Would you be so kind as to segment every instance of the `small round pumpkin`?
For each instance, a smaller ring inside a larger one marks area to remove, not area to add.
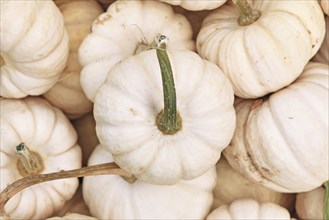
[[[89,100],[94,101],[95,96],[98,89],[104,82],[108,73],[114,65],[122,60],[135,54],[148,44],[153,42],[158,32],[165,35],[172,41],[167,49],[186,49],[195,50],[195,43],[192,39],[192,29],[190,24],[184,16],[174,12],[170,5],[156,1],[116,1],[108,7],[107,11],[99,16],[92,24],[92,33],[87,36],[82,43],[79,49],[79,60],[83,67],[80,78],[82,87]]]
[[[212,191],[216,182],[216,172],[214,166],[203,175],[195,179],[188,181],[181,181],[174,185],[158,185],[148,184],[137,179],[125,179],[120,176],[114,175],[104,175],[84,177],[83,184],[83,196],[86,203],[89,207],[91,214],[97,218],[102,219],[194,219],[204,219],[208,212],[211,206],[213,198]],[[111,154],[106,151],[100,144],[95,149],[90,158],[88,164],[89,166],[99,164],[111,162],[113,161]]]
[[[325,27],[324,16],[321,8],[317,1],[302,1],[298,0],[280,1],[256,0],[249,1],[245,0],[233,0],[210,13],[204,20],[197,38],[197,50],[200,56],[217,64],[223,71],[231,81],[236,96],[244,98],[257,98],[276,91],[292,83],[302,72],[308,62],[318,50],[324,38],[325,32]],[[231,3],[236,2],[236,7]]]
[[[0,1],[1,16],[0,23],[0,63],[1,67],[0,82],[0,96],[8,98],[21,98],[30,95],[39,95],[44,93],[50,89],[59,79],[68,59],[69,47],[69,42],[67,33],[64,26],[63,16],[53,1],[46,1],[30,0],[28,1]]]
[[[92,111],[92,104],[85,95],[80,84],[80,72],[82,68],[78,60],[78,49],[82,41],[90,32],[90,27],[95,18],[99,16],[104,11],[96,0],[87,0],[89,1],[81,0],[70,1],[64,0],[57,0],[55,2],[63,15],[64,19],[64,24],[69,36],[69,45],[70,49],[68,62],[62,73],[61,79],[46,93],[43,95],[52,105],[62,109],[69,118],[77,118],[91,111]]]
[[[233,105],[234,96],[230,83],[219,68],[215,65],[203,59],[194,52],[180,50],[168,51],[168,57],[171,64],[174,84],[177,96],[177,116],[179,123],[176,130],[171,133],[162,129],[160,119],[163,115],[165,108],[164,102],[173,95],[163,98],[163,84],[168,85],[169,81],[162,81],[162,67],[160,68],[156,50],[152,49],[138,54],[124,60],[110,71],[105,83],[98,90],[94,104],[94,115],[96,123],[96,131],[100,142],[113,156],[114,162],[127,172],[146,182],[156,184],[173,184],[181,180],[189,180],[201,175],[217,163],[224,148],[230,143],[235,127],[235,113]]]
[[[206,0],[192,0],[194,1],[188,0],[161,0],[159,1],[165,2],[172,5],[178,5],[188,10],[192,11],[211,10],[219,7],[224,4],[227,0],[210,0],[212,1]]]
[[[275,219],[281,219],[290,220],[290,213],[284,208],[274,203],[266,202],[262,203],[252,199],[240,199],[236,200],[229,205],[223,205],[219,207],[213,211],[207,216],[206,220],[237,220],[254,219],[261,220],[266,219],[270,220]]]
[[[81,150],[77,142],[77,135],[73,127],[62,111],[52,106],[44,99],[37,97],[29,97],[22,99],[4,99],[0,100],[1,114],[1,134],[1,148],[0,152],[1,160],[0,174],[1,172],[0,185],[1,192],[10,184],[23,177],[40,173],[48,173],[66,170],[76,169],[81,167]],[[48,217],[63,207],[66,201],[71,199],[78,187],[78,178],[71,178],[43,183],[29,187],[21,191],[9,200],[4,209],[5,213],[12,219],[43,219]]]
[[[328,147],[329,113],[329,66],[324,64],[311,62],[306,67],[300,77],[292,84],[284,89],[258,100],[245,100],[241,101],[235,106],[237,117],[237,125],[233,138],[229,147],[224,150],[224,155],[232,167],[244,176],[251,180],[266,186],[272,189],[283,192],[303,192],[312,190],[320,186],[329,179],[329,151]]]

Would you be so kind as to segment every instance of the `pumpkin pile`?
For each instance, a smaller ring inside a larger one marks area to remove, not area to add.
[[[12,1],[0,1],[0,59],[1,63],[0,100],[0,213],[1,219],[250,219],[329,219],[329,1],[205,0],[47,0]]]

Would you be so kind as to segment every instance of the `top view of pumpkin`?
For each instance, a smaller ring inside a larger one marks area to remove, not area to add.
[[[64,22],[62,14],[56,6],[53,1],[4,1],[0,0],[0,12],[1,16],[0,23],[0,63],[1,67],[0,82],[0,96],[8,98],[21,98],[30,95],[39,95],[44,93],[50,89],[59,79],[68,59],[69,47],[69,41],[67,33],[64,27]]]
[[[325,34],[325,28],[324,15],[320,6],[317,1],[301,1],[297,0],[281,1],[258,1],[234,0],[211,12],[204,20],[197,38],[197,51],[202,57],[215,63],[220,67],[230,80],[232,84],[236,96],[244,98],[257,98],[278,90],[292,83],[302,72],[307,63],[319,49]]]

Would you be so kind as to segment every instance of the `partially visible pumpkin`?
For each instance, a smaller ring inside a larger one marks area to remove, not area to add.
[[[279,91],[261,99],[255,100],[245,100],[241,101],[235,106],[237,117],[237,125],[233,138],[229,147],[224,150],[224,155],[232,167],[244,176],[253,181],[275,190],[283,192],[303,192],[312,190],[320,186],[329,179],[329,145],[328,141],[329,125],[329,66],[321,63],[309,63],[304,70],[300,77],[291,85]]]
[[[95,218],[90,216],[78,214],[79,213],[68,213],[66,214],[62,217],[54,217],[48,218],[45,220],[98,220]]]
[[[23,177],[40,173],[48,173],[66,170],[76,169],[81,167],[81,150],[77,142],[77,135],[73,127],[62,111],[52,106],[45,100],[39,97],[29,97],[22,99],[4,99],[0,100],[1,113],[0,136],[1,147],[0,152],[1,163],[0,168],[1,177],[0,180],[0,191],[2,191],[10,184]],[[71,199],[78,187],[78,178],[70,178],[33,185],[19,192],[13,197],[8,202],[4,208],[5,213],[9,215],[11,219],[43,219],[49,217],[55,212],[63,208],[66,201]],[[24,154],[30,163],[19,159]],[[28,169],[28,164],[35,169]],[[21,154],[16,153],[16,151],[21,152]]]
[[[174,12],[172,6],[158,1],[117,1],[110,5],[106,12],[102,14],[93,22],[92,29],[92,33],[87,36],[82,43],[79,49],[79,60],[83,67],[81,74],[81,85],[88,98],[93,101],[100,86],[105,82],[107,74],[115,64],[135,54],[148,44],[152,43],[158,33],[164,34],[171,40],[168,49],[186,49],[195,50],[195,43],[192,39],[192,31],[191,26],[187,19],[182,15]]]
[[[324,40],[319,50],[315,55],[313,58],[313,61],[318,62],[324,63],[325,64],[329,64],[329,16],[325,16],[326,26],[326,32]]]
[[[72,198],[65,203],[64,207],[59,210],[52,215],[52,216],[56,216],[61,217],[61,216],[70,217],[65,215],[68,213],[75,213],[81,215],[90,215],[90,213],[88,207],[85,203],[83,199],[82,190],[82,184],[80,183],[78,188]]]
[[[310,219],[323,219],[324,198],[325,194],[325,188],[321,187],[319,187],[315,189],[307,192],[299,193],[297,194],[296,199],[296,211],[299,219],[307,220]]]
[[[274,203],[268,202],[264,202],[262,203],[252,199],[240,199],[236,200],[229,205],[223,205],[217,208],[208,215],[206,219],[209,220],[244,220],[248,219],[253,220],[261,220],[265,219],[272,220],[274,219],[289,220],[291,219],[290,214],[286,209]]]
[[[308,62],[318,50],[324,38],[325,32],[325,27],[324,16],[321,8],[317,1],[284,0],[280,1],[258,0],[247,1],[251,4],[249,6],[246,0],[234,0],[241,11],[241,16],[232,1],[211,12],[204,20],[197,38],[197,50],[200,56],[217,64],[223,71],[231,81],[236,96],[244,98],[257,98],[276,91],[292,83],[302,72]]]
[[[0,96],[8,98],[21,98],[30,95],[41,95],[50,89],[59,79],[68,59],[69,48],[68,41],[68,36],[64,26],[63,16],[53,1],[41,1],[37,0],[21,1],[4,1],[0,0],[0,12],[1,16],[0,23],[0,64],[1,68],[0,79]]]
[[[83,196],[89,208],[92,215],[100,219],[176,219],[204,219],[208,212],[211,206],[213,198],[212,191],[216,182],[216,174],[215,167],[211,167],[204,175],[189,181],[181,181],[174,185],[158,185],[148,184],[137,179],[125,179],[116,175],[109,175],[89,176],[84,178],[83,185]],[[100,144],[92,154],[89,160],[89,166],[113,161],[111,154],[106,151]]]
[[[72,121],[72,123],[77,132],[78,136],[78,142],[81,147],[82,151],[82,159],[83,165],[87,166],[88,160],[88,159],[94,149],[99,143],[99,141],[96,132],[96,123],[92,112]]]
[[[324,13],[328,16],[329,16],[329,1],[327,0],[320,0],[320,3]]]
[[[76,118],[91,111],[92,109],[92,104],[85,95],[80,84],[80,72],[82,68],[78,60],[78,49],[82,41],[90,32],[90,27],[92,23],[103,11],[98,2],[94,0],[77,0],[73,1],[61,0],[54,1],[64,16],[64,23],[69,35],[69,47],[70,45],[69,59],[66,67],[62,73],[62,77],[44,96],[51,104],[63,110],[66,115],[70,118]]]
[[[192,0],[194,1],[188,0],[161,0],[159,1],[165,2],[172,5],[178,5],[188,10],[192,11],[211,10],[219,7],[224,4],[227,0]]]
[[[216,186],[214,190],[214,198],[213,209],[222,205],[229,205],[234,201],[240,199],[247,198],[254,199],[260,202],[270,202],[275,203],[289,210],[289,211],[293,211],[295,204],[295,194],[290,194],[277,192],[261,185],[253,182],[244,177],[238,172],[233,169],[228,163],[224,156],[219,161],[216,166],[217,172],[217,182]]]

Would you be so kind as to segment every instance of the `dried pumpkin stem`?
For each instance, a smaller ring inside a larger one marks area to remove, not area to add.
[[[20,191],[30,186],[41,183],[45,182],[59,179],[72,178],[97,175],[112,174],[117,175],[128,178],[131,178],[131,175],[120,168],[114,163],[107,163],[96,165],[85,167],[78,169],[58,172],[46,174],[38,174],[27,176],[16,181],[10,185],[4,190],[0,193],[0,214],[4,214],[4,207],[10,198]]]
[[[31,152],[29,148],[23,143],[20,143],[20,144],[16,146],[16,152],[19,156],[20,162],[19,160],[19,164],[21,164],[24,169],[24,171],[22,170],[19,171],[22,173],[24,173],[23,176],[27,176],[25,175],[40,173],[44,168],[43,163],[41,157],[37,154],[33,152]]]
[[[261,16],[261,12],[257,10],[251,8],[251,7],[247,1],[248,0],[233,0],[234,3],[240,15],[238,19],[238,22],[240,26],[245,26],[253,23]]]
[[[164,103],[164,108],[159,114],[156,122],[158,127],[164,134],[169,135],[174,134],[181,129],[181,119],[177,111],[176,102],[176,94],[173,73],[168,55],[166,49],[168,38],[163,35],[158,35],[156,39],[156,52],[161,71],[163,91]]]
[[[325,192],[324,201],[323,214],[324,220],[329,220],[329,179],[328,181],[324,183],[324,186],[326,190]]]

